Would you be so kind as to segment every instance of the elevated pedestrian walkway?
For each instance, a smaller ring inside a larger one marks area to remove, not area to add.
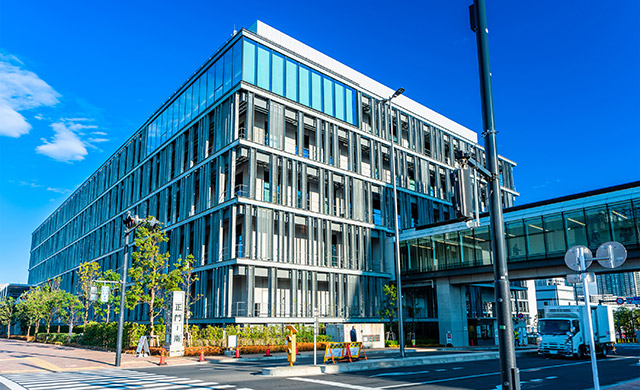
[[[640,271],[640,181],[622,185],[510,208],[504,210],[505,233],[510,280],[522,280],[565,276],[568,272],[563,259],[566,251],[576,245],[585,245],[594,252],[603,242],[618,241],[627,248],[628,258],[624,265],[614,270],[603,268],[595,262],[589,270],[598,273]],[[430,225],[403,232],[401,236],[401,259],[403,279],[408,282],[425,279],[435,279],[439,277],[454,277],[451,282],[468,283],[489,282],[493,280],[492,267],[491,241],[489,231],[489,216],[482,213],[479,227],[471,229],[463,222],[458,222]]]

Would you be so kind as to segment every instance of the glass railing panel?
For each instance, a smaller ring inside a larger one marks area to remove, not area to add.
[[[526,259],[526,254],[525,233],[523,221],[521,220],[506,223],[505,230],[507,251],[509,260],[514,261],[522,260]]]
[[[566,234],[568,242],[568,248],[572,247],[576,245],[587,245],[587,239],[586,224],[583,209],[575,211],[569,212],[564,213],[564,217],[566,228]]]
[[[603,243],[606,242],[611,241],[611,230],[610,228],[608,214],[606,205],[594,207],[585,209],[586,226],[587,230],[587,236],[590,248],[595,249]]]
[[[543,226],[529,225],[534,229],[538,229],[544,232],[545,238],[547,245],[547,255],[554,254],[563,253],[568,249],[565,240],[565,236],[563,220],[561,214],[553,214],[543,217]]]
[[[633,245],[637,243],[637,234],[635,230],[634,221],[633,209],[631,200],[626,202],[617,203],[609,205],[609,216],[612,228],[613,240],[617,241],[624,245]]]
[[[528,258],[544,257],[546,250],[544,236],[544,231],[537,228],[543,226],[542,217],[537,217],[524,220],[527,242],[527,254]]]

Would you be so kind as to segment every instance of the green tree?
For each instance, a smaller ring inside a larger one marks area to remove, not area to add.
[[[71,341],[71,337],[76,319],[82,314],[84,306],[80,298],[70,293],[63,291],[63,298],[62,309],[60,315],[61,318],[64,319],[67,324],[69,329],[68,334],[68,343],[72,342]]]
[[[614,320],[618,329],[621,337],[623,332],[627,337],[635,337],[635,330],[637,329],[640,322],[640,310],[635,310],[622,306],[617,309],[614,313]]]
[[[195,284],[199,279],[198,275],[193,272],[193,264],[195,260],[193,255],[189,254],[186,258],[180,258],[177,263],[176,267],[180,272],[182,276],[182,279],[179,286],[185,293],[185,331],[188,344],[191,345],[191,334],[189,324],[189,320],[192,315],[191,306],[196,302],[202,298],[202,294],[195,293]]]
[[[61,280],[60,278],[56,278],[41,286],[40,287],[40,296],[42,300],[40,304],[42,308],[42,318],[46,326],[47,340],[50,333],[50,326],[53,319],[60,314],[64,301],[64,291],[59,288]]]
[[[36,335],[38,330],[38,325],[43,316],[44,310],[42,303],[44,299],[43,286],[39,286],[30,289],[22,294],[16,307],[17,314],[26,323],[28,328],[27,333],[27,337],[29,337],[31,326],[35,326],[34,335]]]
[[[160,253],[160,245],[168,240],[165,232],[159,228],[151,228],[144,224],[137,228],[135,243],[137,249],[132,255],[132,265],[128,272],[133,284],[126,292],[127,308],[132,309],[141,303],[147,305],[147,311],[150,323],[150,335],[155,336],[154,326],[155,320],[164,306],[165,292],[177,290],[181,279],[181,272],[175,263],[173,271],[167,272],[170,256],[168,252]],[[152,217],[148,217],[146,221],[151,221]]]
[[[96,314],[104,319],[106,323],[110,322],[110,316],[112,308],[116,316],[119,312],[119,298],[120,283],[97,283],[99,289],[104,286],[110,287],[110,291],[108,301],[105,303],[100,302],[95,307]],[[104,272],[100,275],[99,280],[115,282],[119,282],[121,279],[119,274],[113,270],[109,269]]]
[[[7,325],[7,338],[10,338],[11,334],[11,325],[16,314],[16,300],[12,297],[5,297],[0,303],[0,325]]]
[[[397,289],[395,284],[389,284],[384,286],[383,287],[383,298],[381,308],[378,313],[378,314],[382,320],[389,320],[389,331],[393,336],[393,325],[397,310]]]
[[[98,278],[100,274],[100,265],[96,262],[85,262],[80,265],[77,272],[78,280],[78,289],[80,293],[80,298],[83,305],[83,323],[86,327],[91,307],[95,304],[90,299],[90,293],[91,287]]]

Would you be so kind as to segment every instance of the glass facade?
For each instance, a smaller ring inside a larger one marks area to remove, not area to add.
[[[357,101],[355,90],[329,77],[311,69],[275,51],[248,39],[243,38],[243,49],[242,80],[326,114],[356,126],[358,125],[356,105]]]
[[[173,102],[156,115],[155,119],[147,126],[147,154],[151,153],[185,126],[211,106],[235,85],[240,82],[243,68],[242,67],[243,48],[240,40],[218,58],[208,69],[197,78],[191,81],[190,85],[181,93],[174,98]],[[245,53],[248,58],[256,53]]]
[[[549,257],[562,257],[567,250],[576,245],[584,245],[595,251],[602,243],[613,240],[620,242],[629,249],[640,248],[640,197],[628,200],[544,215],[530,218],[514,219],[514,215],[505,211],[505,236],[509,262],[518,262]],[[433,235],[401,242],[401,257],[402,269],[405,273],[428,272],[472,267],[492,264],[490,235],[487,225],[474,230],[468,229]],[[531,210],[524,209],[524,212],[531,216]]]

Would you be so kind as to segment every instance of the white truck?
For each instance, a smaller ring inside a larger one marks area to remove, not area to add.
[[[589,340],[585,306],[551,306],[545,307],[545,317],[538,320],[539,338],[538,353],[545,356],[556,355],[575,357],[589,356]],[[606,357],[610,351],[614,350],[615,338],[615,331],[613,317],[613,310],[612,306],[596,305],[590,305],[596,353]]]

